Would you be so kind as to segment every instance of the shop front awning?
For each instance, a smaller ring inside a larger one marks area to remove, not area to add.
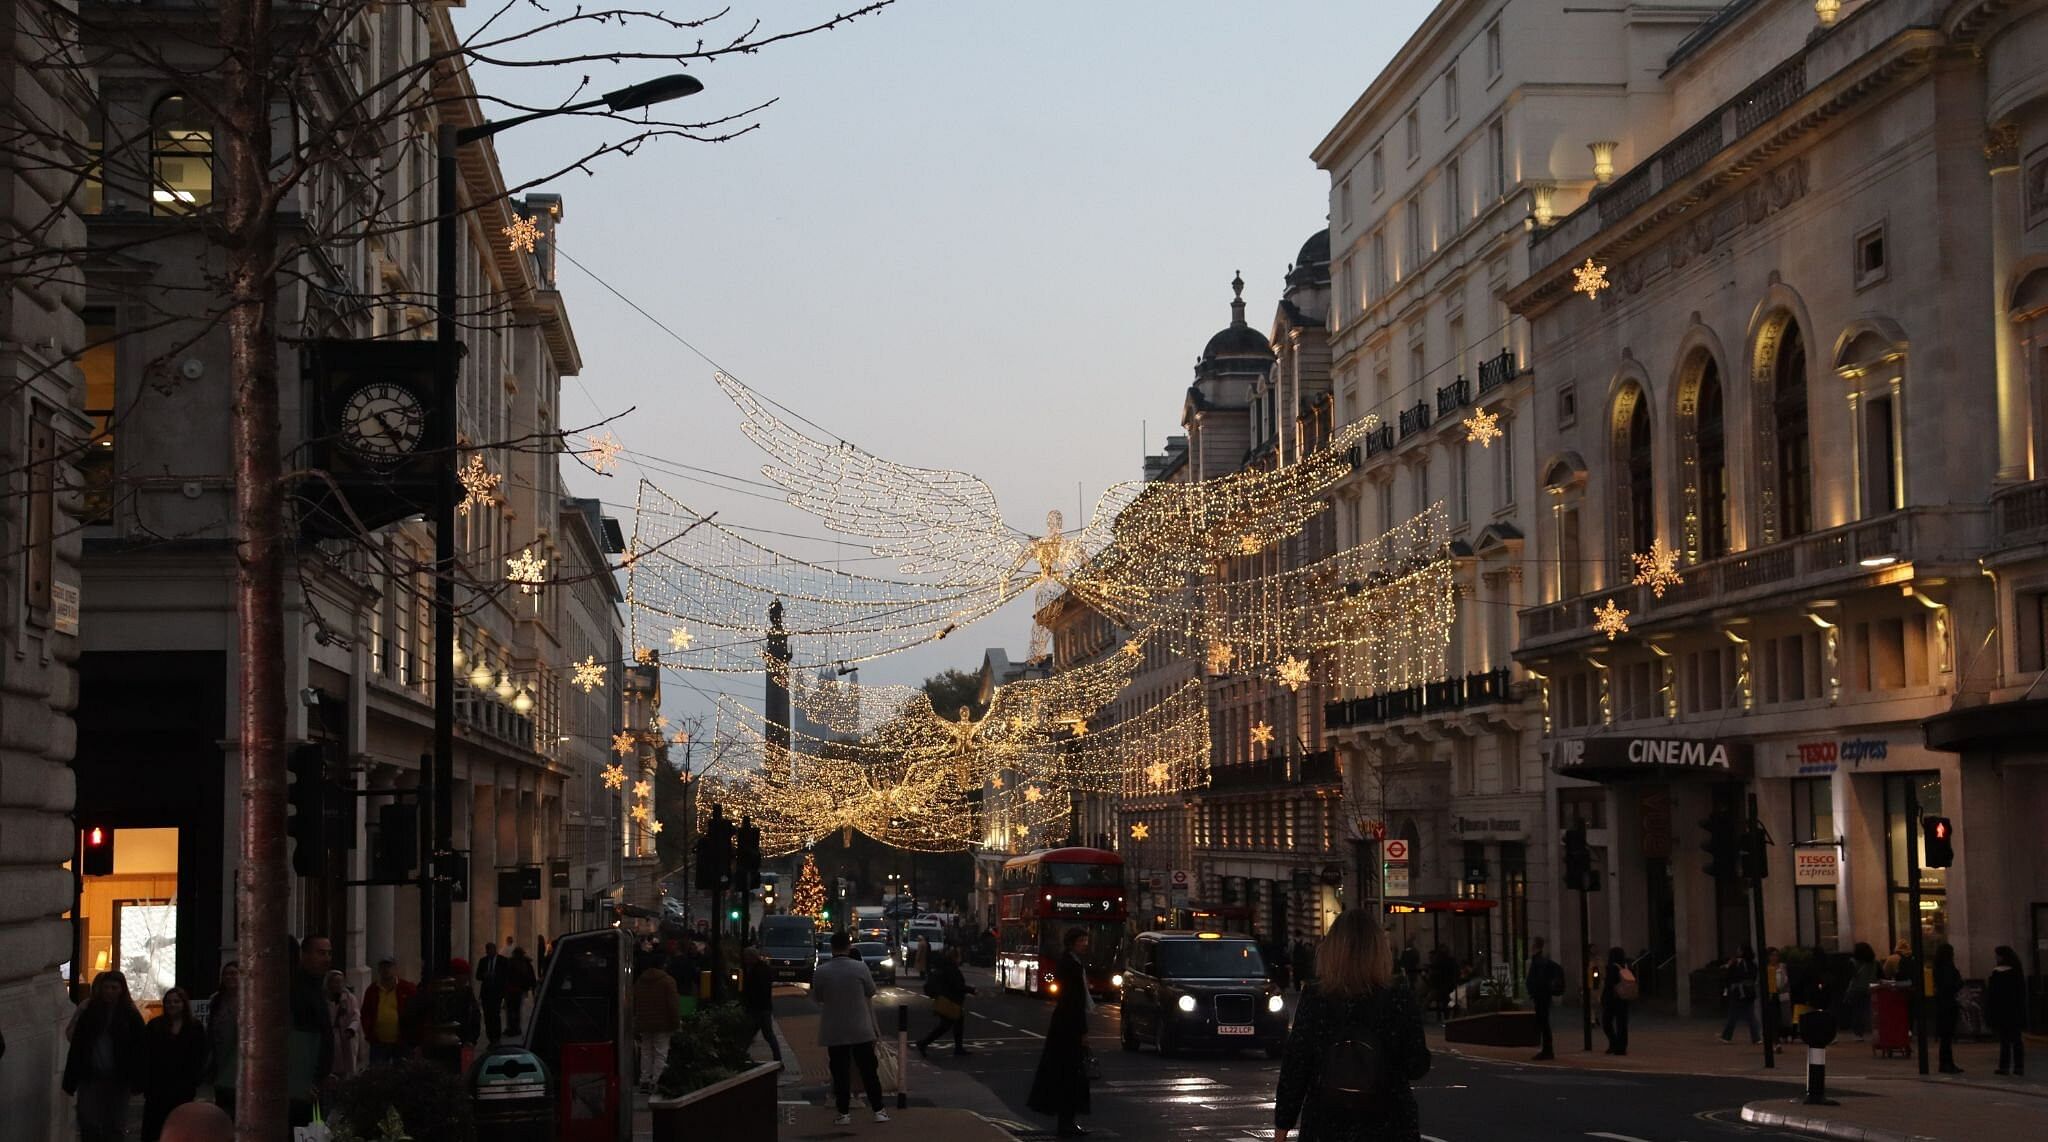
[[[1500,907],[1500,901],[1481,898],[1448,898],[1436,899],[1414,898],[1388,898],[1385,903],[1388,914],[1456,914],[1461,915],[1480,914]]]
[[[1556,738],[1546,743],[1547,765],[1557,775],[1606,782],[1621,782],[1647,780],[1737,780],[1749,778],[1754,773],[1753,748],[1747,741],[1704,738],[1598,736],[1578,738]]]
[[[1925,720],[1922,724],[1926,745],[1931,750],[1960,753],[1978,750],[1994,750],[2015,745],[2033,746],[2041,740],[2043,727],[2048,725],[2048,698],[1975,706],[1951,711]]]

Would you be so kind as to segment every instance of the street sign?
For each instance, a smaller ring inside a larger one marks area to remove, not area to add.
[[[1385,866],[1383,880],[1383,895],[1387,897],[1398,897],[1405,896],[1410,892],[1409,870],[1406,864],[1389,864]]]
[[[1189,874],[1184,870],[1173,870],[1171,874],[1171,888],[1178,890],[1186,890],[1190,884]]]
[[[1384,859],[1391,863],[1405,864],[1409,855],[1409,849],[1407,841],[1397,838],[1384,842]]]
[[[1385,840],[1386,826],[1384,821],[1374,820],[1361,817],[1356,820],[1356,826],[1358,834],[1361,838],[1377,841]]]

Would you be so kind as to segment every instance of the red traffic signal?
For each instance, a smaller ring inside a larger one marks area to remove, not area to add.
[[[1948,868],[1954,864],[1952,825],[1950,819],[1942,816],[1923,817],[1923,850],[1925,857],[1925,866],[1929,868]]]
[[[95,824],[82,828],[82,858],[80,868],[82,876],[104,876],[113,874],[113,830],[102,825]]]

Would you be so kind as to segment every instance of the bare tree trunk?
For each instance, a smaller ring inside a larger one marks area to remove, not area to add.
[[[223,242],[230,309],[227,318],[234,403],[232,437],[239,573],[237,595],[240,714],[241,845],[236,907],[240,971],[236,1137],[239,1142],[273,1142],[287,1136],[287,1077],[290,975],[284,919],[289,891],[285,856],[283,559],[285,555],[276,334],[275,213],[267,171],[270,155],[271,0],[225,0],[221,7],[221,42],[228,52],[222,75]]]

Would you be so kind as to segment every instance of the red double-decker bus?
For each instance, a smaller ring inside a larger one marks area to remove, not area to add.
[[[1112,996],[1117,989],[1113,976],[1116,952],[1127,932],[1123,859],[1112,851],[1075,847],[1039,851],[1008,860],[1002,868],[997,927],[997,979],[1004,990],[1051,994],[1065,931],[1078,926],[1089,931],[1092,947],[1087,963],[1090,992]]]

